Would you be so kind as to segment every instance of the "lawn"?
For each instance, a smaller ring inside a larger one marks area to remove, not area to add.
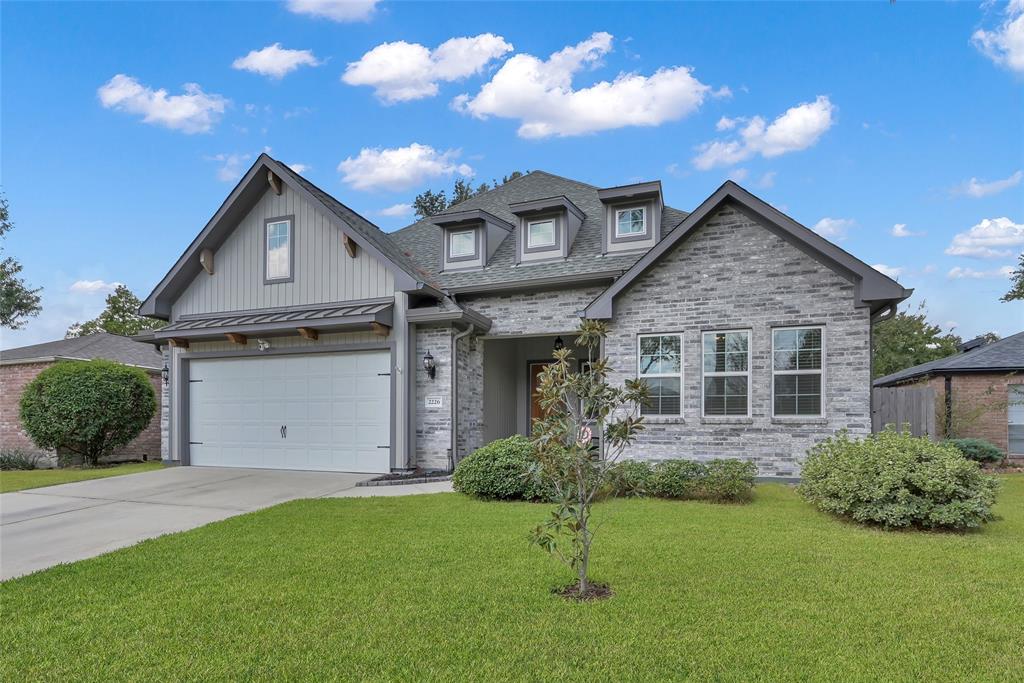
[[[87,480],[138,473],[162,468],[162,463],[158,462],[131,463],[119,465],[83,469],[74,467],[55,469],[22,470],[0,471],[0,493],[29,489]]]
[[[893,533],[861,528],[820,514],[802,502],[788,485],[760,485],[754,503],[744,506],[634,499],[601,504],[596,514],[605,522],[595,546],[594,574],[612,585],[616,595],[603,602],[578,604],[551,595],[551,588],[567,582],[568,572],[526,542],[527,529],[545,516],[547,506],[521,503],[481,503],[453,494],[392,498],[299,500],[1,584],[0,680],[412,680],[830,680],[1020,680],[1024,667],[1024,580],[1024,476],[1007,476],[997,512],[1004,517],[977,534]]]

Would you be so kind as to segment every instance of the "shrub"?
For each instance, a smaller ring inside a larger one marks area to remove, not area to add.
[[[754,485],[754,480],[757,474],[757,467],[753,462],[735,459],[714,459],[706,463],[706,473],[702,486],[702,492],[705,497],[717,501],[742,501],[750,498]]]
[[[629,497],[643,496],[648,493],[653,472],[651,465],[647,461],[637,460],[623,460],[615,465],[610,473],[614,496]]]
[[[1004,454],[1000,449],[990,442],[983,439],[973,438],[964,438],[960,439],[950,439],[944,442],[956,447],[967,459],[982,463],[988,463],[999,462],[1004,459]]]
[[[982,474],[977,463],[968,460],[952,445],[935,443],[924,437],[916,437],[888,429],[860,440],[853,440],[844,431],[821,442],[810,451],[802,471],[801,495],[821,510],[862,522],[891,528],[964,529],[975,528],[995,518],[991,511],[998,485],[997,479]]]
[[[82,456],[84,464],[96,465],[99,459],[126,445],[148,425],[157,409],[155,393],[147,376],[143,370],[104,360],[63,361],[43,371],[24,389],[20,404],[20,418],[26,431],[39,448],[56,450],[63,457],[68,452]]]
[[[36,454],[29,454],[19,450],[4,450],[0,452],[0,470],[4,471],[9,470],[30,470],[37,469],[40,456]]]
[[[458,463],[452,477],[454,490],[479,498],[506,500],[549,500],[552,495],[548,486],[531,474],[536,462],[532,443],[524,436],[517,435],[494,441],[478,449]]]
[[[705,465],[699,462],[683,460],[666,460],[655,464],[649,483],[649,493],[657,497],[682,499],[695,498],[700,494],[704,480],[707,475],[707,469]]]

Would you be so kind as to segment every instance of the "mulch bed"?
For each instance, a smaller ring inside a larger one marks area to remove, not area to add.
[[[585,593],[581,593],[578,589],[578,584],[574,582],[572,584],[559,588],[554,589],[553,592],[563,598],[580,602],[608,599],[612,596],[613,592],[607,584],[591,583]]]

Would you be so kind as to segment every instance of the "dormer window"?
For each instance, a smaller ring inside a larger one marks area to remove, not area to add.
[[[511,232],[514,226],[508,222],[480,209],[471,209],[435,215],[430,220],[440,228],[440,237],[442,241],[441,268],[442,272],[477,269],[485,267],[497,248]]]
[[[449,233],[449,258],[473,257],[476,252],[476,230],[464,230],[462,231],[453,231]]]
[[[264,261],[265,275],[264,280],[265,284],[285,282],[290,282],[294,281],[293,216],[269,219],[265,222]]]
[[[556,228],[554,219],[548,219],[528,223],[527,234],[527,248],[552,247],[556,245]]]
[[[646,208],[642,206],[620,209],[616,209],[616,224],[615,231],[616,237],[628,237],[646,234]]]

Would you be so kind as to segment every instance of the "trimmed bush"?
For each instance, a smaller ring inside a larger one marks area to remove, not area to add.
[[[535,463],[534,448],[528,438],[519,435],[494,441],[476,450],[457,465],[452,478],[454,490],[479,498],[495,500],[551,500],[554,492],[544,482],[538,481],[533,473]]]
[[[666,460],[658,463],[654,466],[649,485],[649,493],[657,497],[679,499],[697,498],[701,493],[703,482],[707,474],[707,469],[705,465],[699,462],[683,460]]]
[[[651,466],[648,462],[640,460],[624,460],[616,464],[611,473],[611,478],[614,495],[621,497],[634,497],[646,495],[648,492],[653,471]]]
[[[20,401],[20,419],[25,430],[39,448],[56,450],[62,459],[69,453],[80,455],[86,465],[96,465],[99,459],[128,444],[148,425],[157,409],[155,393],[145,371],[105,360],[87,361],[62,361],[43,371],[26,386]]]
[[[820,442],[809,453],[802,470],[803,480],[798,490],[805,499],[823,511],[846,517],[861,523],[880,525],[887,528],[962,529],[976,528],[995,518],[991,511],[998,485],[998,480],[982,473],[978,464],[966,459],[954,445],[934,443],[925,437],[916,437],[888,429],[860,440],[853,440],[844,432]]]
[[[955,447],[967,458],[976,462],[983,463],[990,463],[999,462],[1004,459],[1004,453],[996,446],[987,440],[975,438],[965,438],[961,439],[950,439],[945,442]]]
[[[40,456],[36,454],[29,454],[19,450],[4,450],[0,452],[0,471],[21,470],[33,470],[38,468],[38,463]]]
[[[706,463],[706,474],[702,483],[702,491],[704,496],[711,500],[722,502],[740,501],[749,500],[753,490],[755,478],[757,474],[757,467],[753,462],[736,459],[714,459]]]

